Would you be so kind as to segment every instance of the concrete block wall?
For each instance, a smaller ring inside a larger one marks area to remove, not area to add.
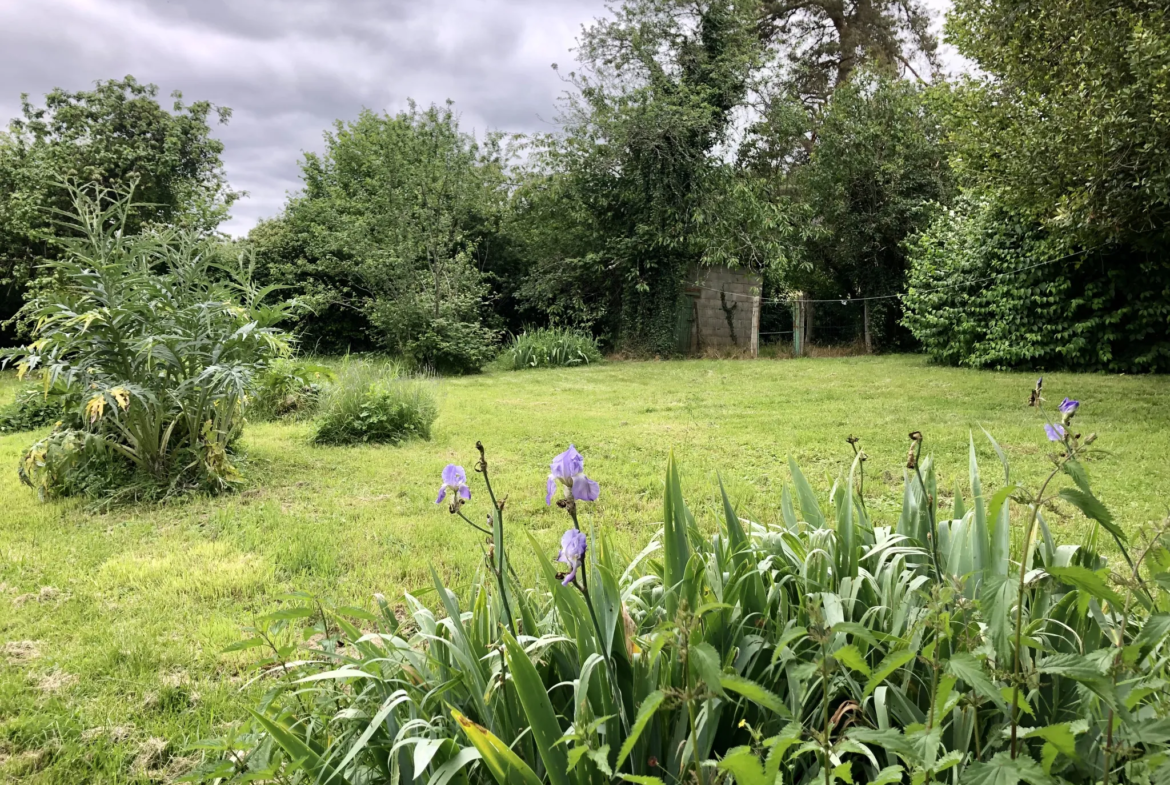
[[[720,266],[700,268],[694,271],[690,279],[694,284],[687,290],[693,302],[692,351],[701,351],[711,348],[730,350],[738,348],[755,356],[758,350],[761,282],[760,276],[746,271]],[[731,320],[734,327],[734,342],[724,305],[731,310]]]

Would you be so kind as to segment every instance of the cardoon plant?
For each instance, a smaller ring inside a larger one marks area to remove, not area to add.
[[[252,262],[246,253],[229,262],[208,239],[165,227],[139,234],[124,232],[127,217],[137,205],[132,192],[111,191],[95,185],[70,189],[74,210],[62,219],[64,255],[47,265],[55,285],[42,289],[22,308],[21,319],[35,325],[30,345],[0,352],[3,364],[14,363],[20,376],[39,375],[46,389],[68,389],[80,427],[63,426],[27,450],[21,463],[21,478],[44,496],[64,492],[70,483],[62,481],[51,455],[64,438],[101,446],[103,461],[128,469],[112,475],[137,481],[131,485],[158,496],[183,487],[221,491],[239,481],[233,453],[244,424],[244,407],[255,377],[269,362],[290,352],[292,337],[277,325],[300,309],[296,301],[272,301],[273,287],[261,287],[252,281]],[[124,489],[113,487],[101,490],[114,496]]]

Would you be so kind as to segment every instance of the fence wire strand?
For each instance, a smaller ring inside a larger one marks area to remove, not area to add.
[[[783,297],[779,298],[763,298],[757,295],[753,295],[730,292],[694,283],[692,287],[722,293],[727,296],[757,299],[763,304],[794,304],[798,302],[813,303],[837,303],[844,305],[869,301],[900,299],[906,296],[906,292],[864,297],[844,297],[825,299],[818,299]],[[1103,246],[1099,245],[1092,248],[1084,249],[1058,258],[985,277],[927,289],[917,289],[915,294],[925,294],[978,284],[1070,259],[1096,250]]]

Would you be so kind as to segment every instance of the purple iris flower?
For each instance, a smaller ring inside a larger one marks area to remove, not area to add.
[[[562,584],[567,585],[575,580],[578,569],[583,562],[587,547],[587,539],[583,532],[574,528],[569,528],[562,537],[560,552],[555,560],[569,565],[570,571],[564,578]]]
[[[1062,402],[1058,407],[1065,425],[1069,421],[1076,412],[1079,407],[1079,401],[1070,399],[1065,397]]]
[[[463,467],[453,464],[447,464],[442,473],[442,484],[435,504],[442,503],[447,495],[448,491],[455,493],[459,497],[465,500],[470,500],[471,496],[470,488],[466,483],[466,476]]]
[[[567,494],[577,501],[595,501],[599,494],[599,484],[585,476],[583,469],[584,458],[571,443],[568,450],[556,456],[550,464],[551,471],[547,481],[546,504],[551,504],[558,482],[567,488]]]
[[[1048,439],[1053,442],[1061,441],[1064,438],[1065,430],[1063,426],[1059,424],[1045,424],[1045,429]]]

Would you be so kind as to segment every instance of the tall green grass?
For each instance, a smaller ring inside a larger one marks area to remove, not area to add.
[[[515,336],[510,346],[501,354],[500,365],[507,370],[518,370],[541,367],[561,367],[592,364],[602,360],[602,355],[595,339],[587,333],[566,328],[551,327],[535,329]]]
[[[318,424],[313,440],[320,444],[399,443],[415,438],[429,439],[438,410],[434,381],[408,373],[402,364],[394,361],[346,359],[334,382],[322,391]]]

